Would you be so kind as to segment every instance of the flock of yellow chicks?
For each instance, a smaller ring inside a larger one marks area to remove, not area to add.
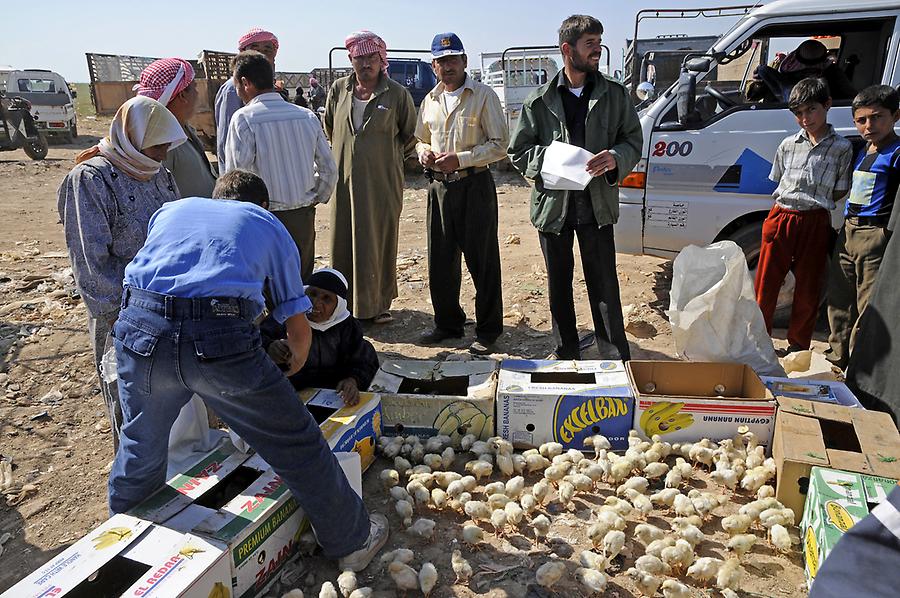
[[[468,521],[452,541],[451,563],[456,583],[467,585],[474,571],[464,556],[461,547],[477,551],[488,527],[498,536],[529,531],[534,543],[548,542],[553,516],[547,507],[556,501],[558,510],[573,510],[576,495],[602,496],[597,490],[608,492],[603,504],[593,510],[586,534],[594,549],[580,552],[574,576],[585,595],[603,595],[619,553],[637,554],[628,540],[638,543],[643,552],[624,573],[645,597],[686,598],[693,594],[687,580],[703,586],[714,585],[725,598],[735,597],[746,574],[740,561],[760,538],[751,529],[766,529],[766,540],[779,552],[790,552],[793,541],[786,529],[794,524],[794,512],[777,501],[770,481],[775,477],[775,466],[751,433],[741,429],[733,438],[714,443],[707,439],[694,443],[670,444],[655,436],[647,442],[632,432],[624,455],[612,453],[608,440],[599,434],[584,441],[589,454],[551,442],[517,454],[509,442],[498,437],[482,441],[466,435],[454,447],[449,436],[436,436],[423,441],[416,437],[381,437],[377,451],[395,465],[378,475],[393,499],[394,508],[408,534],[427,541],[434,540],[436,521],[415,514],[448,508],[465,515]],[[415,551],[402,548],[384,554],[380,559],[401,595],[417,590],[428,596],[440,581],[436,567],[429,561],[414,569]],[[730,502],[732,493],[739,491],[755,497],[736,513],[722,518],[719,525],[728,537],[726,559],[697,555],[698,548],[707,538],[702,529],[717,509]],[[568,575],[567,559],[553,558],[535,570],[535,583],[550,590]],[[717,493],[690,488],[697,467],[704,467],[720,487]],[[367,598],[371,593],[370,588],[356,588],[355,579],[338,584],[343,598]],[[673,516],[668,531],[645,521],[655,511]],[[338,593],[329,581],[321,587],[320,598],[337,598]],[[628,516],[641,520],[630,534],[626,534]],[[462,456],[466,459],[463,473],[452,470]],[[526,476],[540,477],[527,489]]]

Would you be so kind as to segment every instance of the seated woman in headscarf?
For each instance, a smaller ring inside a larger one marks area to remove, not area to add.
[[[76,165],[58,188],[58,207],[76,284],[87,309],[89,333],[102,390],[109,414],[114,445],[118,446],[118,430],[121,419],[115,383],[105,383],[100,371],[101,358],[111,343],[109,332],[118,315],[123,291],[124,269],[145,242],[150,217],[164,203],[178,199],[179,193],[173,177],[161,164],[169,150],[185,142],[187,136],[175,117],[161,104],[151,98],[139,96],[126,101],[118,110],[110,126],[109,135],[76,157]]]
[[[308,357],[304,367],[290,379],[295,388],[333,388],[337,390],[347,405],[355,405],[359,399],[359,391],[367,389],[379,367],[379,361],[373,346],[363,336],[361,326],[347,308],[347,280],[338,270],[326,268],[315,271],[306,282],[306,294],[313,304],[313,309],[306,314],[312,331],[312,339]],[[260,325],[264,343],[269,342],[267,349],[270,357],[278,364],[286,364],[290,358],[290,351],[285,340],[284,326],[269,318]]]

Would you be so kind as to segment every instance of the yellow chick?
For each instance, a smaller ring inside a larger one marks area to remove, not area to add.
[[[453,465],[456,457],[454,449],[451,447],[447,447],[441,454],[442,468],[446,470],[451,468]]]
[[[645,596],[651,597],[655,595],[663,580],[650,573],[633,567],[626,570],[626,575],[633,580],[639,591]]]
[[[426,562],[421,567],[418,575],[419,587],[426,598],[431,594],[438,581],[438,574],[434,565],[430,562]]]
[[[284,594],[282,594],[281,598],[304,598],[303,590],[299,589],[293,589],[288,592]]]
[[[373,589],[369,587],[361,587],[363,588],[358,588],[352,592],[350,594],[347,598],[370,598],[373,594]]]
[[[578,568],[575,572],[577,580],[585,591],[587,595],[595,595],[593,594],[604,595],[608,581],[607,575],[603,572],[597,570],[593,568]]]
[[[414,569],[408,565],[394,560],[388,567],[388,571],[396,586],[401,596],[405,596],[407,591],[414,591],[419,589],[419,582],[418,575]]]
[[[319,598],[338,598],[338,593],[331,581],[327,581],[322,584],[319,594],[318,593]]]
[[[774,524],[769,531],[769,534],[772,544],[779,552],[784,553],[790,552],[792,544],[792,541],[786,528],[780,524]]]
[[[532,494],[541,506],[544,504],[550,493],[551,488],[549,482],[545,479],[541,479],[532,486]]]
[[[643,469],[644,478],[645,476],[648,480],[657,479],[667,475],[669,471],[669,467],[667,464],[659,462],[649,462]]]
[[[664,549],[675,545],[676,539],[672,537],[663,537],[648,544],[645,549],[645,554],[654,556],[661,559],[662,557],[662,552]]]
[[[498,493],[488,496],[487,503],[490,508],[495,510],[504,508],[507,503],[511,502],[510,498],[504,494]]]
[[[546,458],[551,459],[556,456],[562,454],[564,448],[562,444],[554,442],[548,442],[550,443],[545,443],[539,446],[538,450],[540,454]]]
[[[643,494],[639,493],[635,490],[631,489],[627,489],[625,493],[626,498],[629,500],[640,517],[645,519],[653,510],[653,506],[650,498]]]
[[[626,521],[620,514],[613,509],[605,506],[596,511],[595,513],[598,522],[606,526],[607,529],[615,529],[624,531],[626,527]]]
[[[403,457],[398,456],[394,458],[394,469],[398,471],[399,473],[404,474],[412,468],[412,464],[408,460]]]
[[[705,584],[716,577],[719,569],[724,562],[720,559],[712,557],[699,557],[687,570],[687,575],[701,583]]]
[[[477,488],[478,482],[474,476],[468,475],[469,476],[464,476],[459,480],[463,485],[465,491],[471,493]]]
[[[646,546],[651,542],[665,536],[665,532],[661,529],[651,524],[643,523],[635,526],[634,534],[643,545]]]
[[[531,454],[526,456],[525,455],[526,465],[526,469],[528,473],[532,473],[536,471],[542,470],[551,465],[550,460],[539,454]]]
[[[549,589],[554,585],[562,578],[566,571],[566,567],[564,563],[559,561],[549,561],[538,568],[535,574],[537,583],[544,588]]]
[[[585,447],[593,447],[595,455],[595,459],[599,459],[599,454],[601,450],[607,450],[611,449],[611,442],[604,436],[600,434],[585,438],[583,443]]]
[[[424,455],[423,460],[423,464],[427,466],[433,470],[440,470],[443,466],[443,461],[440,455],[431,453]]]
[[[400,562],[406,564],[412,563],[415,557],[415,553],[410,549],[404,548],[400,548],[395,550],[384,553],[380,558],[381,565],[384,566],[392,562]]]
[[[674,579],[666,579],[662,584],[662,591],[664,598],[691,598],[691,591],[690,587]]]
[[[771,508],[765,510],[760,513],[759,518],[760,524],[765,528],[770,529],[775,525],[779,525],[786,526],[793,525],[795,519],[793,510],[789,508]]]
[[[602,543],[604,556],[609,560],[612,560],[621,553],[622,549],[624,548],[626,537],[624,532],[619,530],[611,530],[605,534]]]
[[[447,495],[451,498],[458,498],[465,490],[464,486],[461,480],[456,480],[451,482],[447,485],[446,490]]]
[[[579,555],[579,561],[583,568],[594,569],[600,571],[604,571],[608,568],[609,561],[607,558],[589,550],[583,550]]]
[[[565,480],[559,482],[557,494],[558,502],[569,510],[571,510],[571,502],[575,493],[575,488],[573,484]]]
[[[508,522],[505,509],[499,508],[493,511],[490,518],[492,524],[496,535],[501,535]]]
[[[412,521],[412,517],[414,512],[412,504],[404,500],[396,501],[395,508],[396,512],[400,517],[404,526],[407,527],[411,525]]]
[[[729,589],[735,591],[739,591],[744,574],[744,570],[740,565],[740,561],[736,558],[728,558],[720,567],[716,577],[716,584],[719,589]]]
[[[485,496],[489,496],[495,494],[501,494],[505,493],[505,486],[504,482],[498,481],[486,484],[483,491]]]
[[[399,474],[396,470],[392,469],[385,469],[380,472],[379,478],[385,488],[391,488],[398,485],[400,480]]]
[[[579,492],[588,492],[592,490],[594,486],[594,480],[590,477],[581,473],[574,473],[566,477],[566,481],[572,484],[575,490]]]
[[[694,504],[689,497],[679,494],[673,498],[673,508],[677,516],[685,517],[697,514]]]
[[[627,501],[614,496],[608,496],[603,503],[622,517],[626,517],[632,513],[633,506]]]
[[[524,517],[524,511],[516,501],[510,501],[504,506],[504,510],[506,513],[507,519],[507,523],[514,528],[518,527]]]
[[[456,576],[455,584],[468,584],[473,574],[473,569],[469,562],[464,558],[462,556],[460,550],[454,549],[451,555],[451,566]]]
[[[496,457],[496,461],[498,468],[503,475],[507,477],[513,476],[515,473],[515,466],[511,455],[504,452],[499,452]]]
[[[681,493],[677,488],[665,488],[651,495],[650,494],[650,499],[653,504],[655,504],[668,507],[669,509],[673,508],[675,497]]]
[[[661,560],[665,563],[675,572],[679,574],[693,563],[694,557],[693,546],[684,539],[678,538],[674,545],[663,549],[661,553]]]
[[[759,499],[770,498],[775,497],[775,489],[772,485],[765,484],[758,489],[756,494],[756,498]]]
[[[432,520],[420,518],[407,528],[408,532],[414,535],[427,540],[432,540],[436,523]]]
[[[477,436],[474,434],[467,434],[460,439],[459,446],[461,450],[465,452],[470,450],[472,446],[477,440]]]
[[[555,485],[564,478],[567,473],[568,468],[563,465],[552,465],[544,470],[544,478]]]
[[[701,530],[696,526],[692,524],[686,524],[679,527],[676,531],[676,536],[686,541],[690,544],[695,547],[705,540],[705,536]]]
[[[476,525],[468,524],[463,527],[462,533],[463,541],[474,548],[483,541],[483,529]]]
[[[649,481],[646,477],[640,476],[636,476],[629,479],[618,487],[616,493],[618,495],[623,495],[627,489],[633,489],[640,493],[645,493],[649,487]]]
[[[475,460],[467,463],[465,467],[465,471],[472,473],[476,480],[480,480],[481,478],[490,477],[493,472],[493,465],[490,463],[485,461]]]
[[[431,490],[431,504],[437,509],[442,509],[446,507],[448,499],[447,493],[443,490],[439,488],[435,488]]]
[[[356,575],[351,569],[343,572],[337,577],[338,588],[344,598],[348,598],[351,593],[356,589],[358,584]]]
[[[519,475],[514,477],[507,481],[504,487],[504,492],[510,499],[515,500],[521,496],[525,486],[525,478]]]
[[[534,495],[527,493],[523,493],[520,498],[519,503],[526,516],[530,517],[531,513],[537,508],[538,502]]]
[[[635,561],[635,568],[646,573],[649,573],[653,575],[669,574],[669,568],[660,558],[653,555],[644,554]]]
[[[548,534],[551,524],[550,520],[545,515],[541,514],[534,518],[531,523],[533,532],[535,537],[535,542],[543,540]]]
[[[730,536],[746,533],[752,524],[752,520],[749,516],[738,513],[733,515],[722,518],[721,523],[722,529]]]
[[[727,543],[727,549],[732,552],[740,558],[745,554],[748,553],[759,538],[754,534],[739,534],[730,538]]]
[[[608,476],[612,484],[620,484],[631,474],[633,467],[633,463],[630,459],[623,457],[611,463],[609,474]]]
[[[480,501],[471,500],[465,503],[464,510],[465,512],[474,522],[490,520],[492,509],[488,504]]]

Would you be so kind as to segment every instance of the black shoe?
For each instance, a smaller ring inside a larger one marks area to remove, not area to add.
[[[481,356],[488,355],[494,352],[494,342],[481,339],[477,339],[471,343],[469,349],[470,353]]]
[[[438,344],[447,339],[462,338],[462,332],[456,332],[436,327],[431,331],[422,335],[419,340],[421,344],[428,345]]]

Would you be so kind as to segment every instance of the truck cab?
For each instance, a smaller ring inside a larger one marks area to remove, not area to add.
[[[418,109],[425,97],[437,84],[437,80],[430,64],[420,59],[393,58],[389,59],[388,73],[391,78],[408,89],[413,99],[414,105]]]
[[[806,39],[817,39],[825,45],[834,67],[854,91],[875,84],[897,85],[900,81],[898,42],[900,35],[900,2],[883,0],[841,0],[829,3],[827,9],[817,0],[778,0],[747,13],[706,52],[686,57],[681,78],[640,113],[644,140],[641,161],[620,187],[620,215],[616,236],[618,252],[673,257],[688,244],[703,245],[728,238],[741,246],[753,270],[758,257],[762,223],[773,203],[774,183],[768,179],[776,149],[784,138],[799,131],[795,116],[789,111],[784,94],[769,93],[767,99],[757,99],[752,82],[755,68],[769,65],[780,54],[790,52]],[[827,118],[839,134],[852,138],[857,135],[851,116],[852,93],[837,94],[833,89],[833,106]],[[840,225],[841,205],[834,211],[835,225]],[[792,292],[789,280],[783,292]]]
[[[31,111],[39,131],[45,135],[53,134],[62,136],[67,142],[71,142],[77,135],[77,121],[74,100],[68,85],[62,76],[52,71],[43,69],[30,69],[26,70],[12,70],[6,75],[5,92],[8,97],[18,96],[28,101],[33,106]]]

